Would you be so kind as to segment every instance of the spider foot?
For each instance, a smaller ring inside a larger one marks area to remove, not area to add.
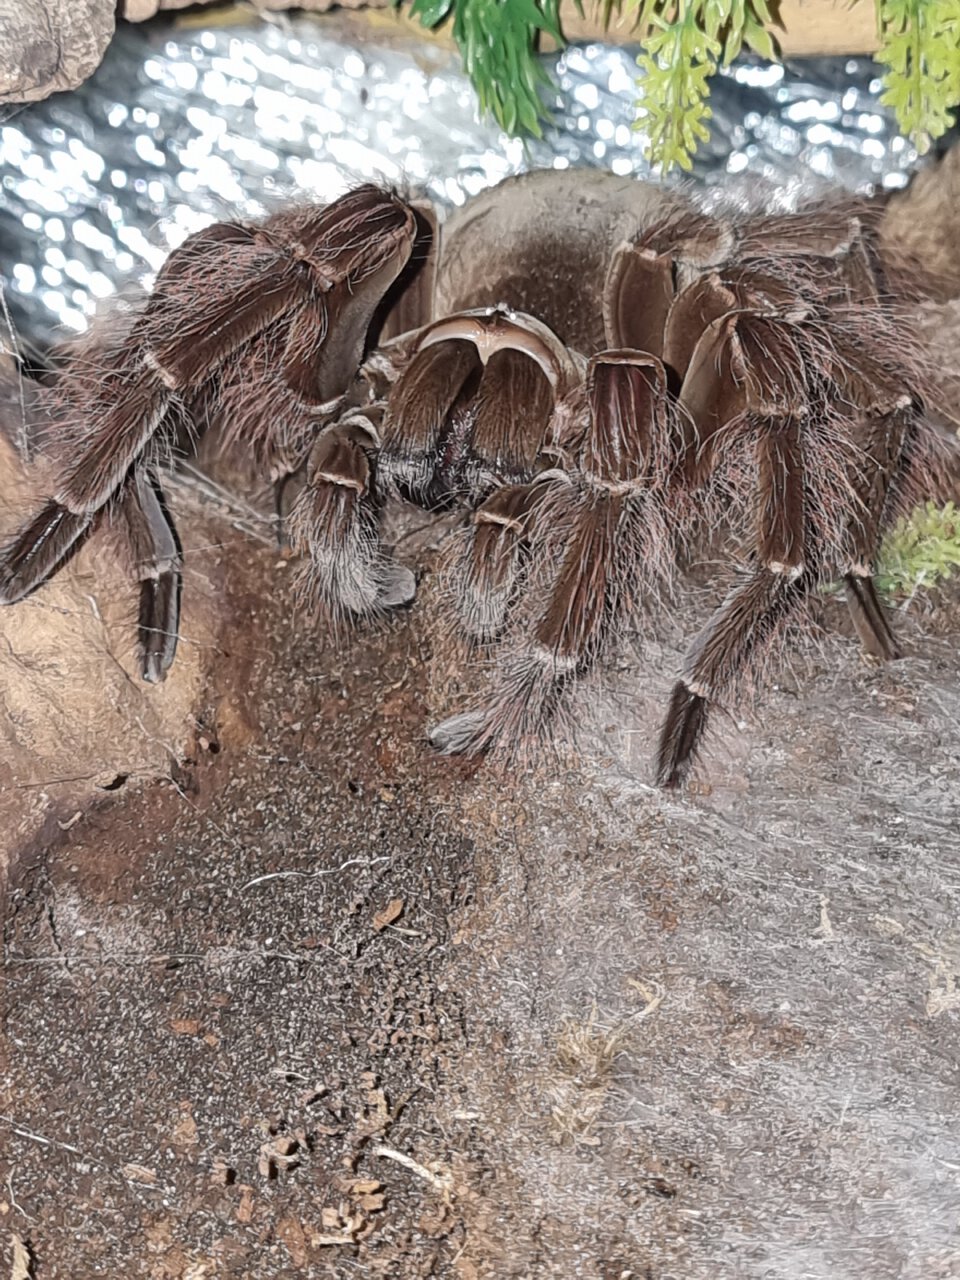
[[[687,778],[697,755],[707,724],[708,700],[694,692],[681,680],[675,685],[660,737],[656,762],[657,784],[666,789],[678,789]]]
[[[415,575],[408,568],[398,565],[390,565],[385,569],[381,583],[378,604],[380,608],[387,609],[399,608],[411,605],[415,599],[417,587]]]
[[[878,597],[872,578],[852,573],[845,576],[846,598],[850,614],[864,650],[881,661],[891,661],[902,657],[902,650],[894,635]]]
[[[154,577],[143,580],[141,584],[138,626],[142,678],[148,683],[158,683],[164,680],[174,660],[178,639],[180,576],[178,570],[166,570]]]
[[[564,695],[577,671],[577,662],[561,658],[537,645],[527,645],[515,652],[502,664],[496,687],[484,706],[448,718],[429,731],[429,740],[442,754],[472,757],[495,751],[509,759],[520,757],[527,746],[548,743],[557,729],[568,730],[571,726],[565,712]]]
[[[428,738],[431,744],[440,754],[470,756],[482,754],[485,749],[483,744],[486,717],[482,711],[473,711],[456,715],[441,722],[428,731]]]

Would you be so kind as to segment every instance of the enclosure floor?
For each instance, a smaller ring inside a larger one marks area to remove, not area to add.
[[[290,577],[267,547],[229,553],[223,648],[199,713],[196,754],[164,781],[120,786],[74,817],[65,810],[15,856],[7,900],[3,999],[7,1053],[0,1100],[0,1226],[9,1276],[15,1237],[30,1246],[36,1280],[136,1277],[595,1277],[599,1280],[714,1280],[718,1277],[922,1280],[958,1276],[958,1080],[960,613],[951,596],[897,619],[910,656],[886,670],[866,666],[848,639],[829,639],[764,696],[751,723],[722,725],[696,787],[677,798],[650,789],[651,728],[692,615],[638,659],[629,653],[589,696],[580,750],[518,771],[434,759],[422,731],[448,700],[457,671],[437,647],[429,594],[390,629],[333,643],[296,618]]]

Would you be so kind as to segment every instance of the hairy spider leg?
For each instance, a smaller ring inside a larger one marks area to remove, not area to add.
[[[860,452],[851,473],[851,485],[856,499],[850,526],[851,557],[844,576],[846,602],[861,644],[868,653],[883,662],[899,658],[902,652],[877,595],[873,577],[876,558],[883,532],[891,517],[889,498],[892,485],[903,468],[908,444],[918,433],[919,406],[913,397],[903,392],[904,380],[897,383],[887,372],[873,380],[870,395],[860,394],[853,403],[854,436]],[[848,378],[844,393],[851,395]]]
[[[192,235],[165,263],[141,315],[99,379],[91,379],[79,412],[85,429],[75,458],[66,464],[53,496],[0,553],[0,602],[13,604],[45,581],[75,550],[97,514],[111,501],[136,463],[156,467],[169,443],[160,429],[171,407],[200,397],[222,366],[282,320],[287,327],[281,366],[287,387],[317,404],[344,393],[362,360],[368,332],[380,302],[409,259],[416,223],[406,204],[370,185],[350,193],[323,209],[276,215],[259,228],[221,222]],[[144,672],[165,672],[164,657],[144,650]]]
[[[297,505],[294,538],[312,561],[303,583],[306,594],[332,618],[375,614],[413,598],[414,576],[389,562],[379,536],[379,512],[386,495],[393,490],[430,510],[457,502],[478,503],[500,483],[531,478],[558,386],[567,386],[571,373],[555,339],[535,321],[492,309],[449,317],[423,331],[387,395],[378,429],[367,411],[358,409],[352,421],[331,429],[313,448],[307,486]]]
[[[519,596],[530,552],[531,520],[536,518],[538,502],[548,491],[543,482],[519,485],[505,485],[497,489],[476,509],[464,535],[458,543],[451,573],[458,618],[468,640],[477,645],[491,644],[502,637]]]
[[[139,647],[143,680],[155,683],[163,680],[175,657],[179,635],[180,598],[182,582],[180,549],[174,525],[165,508],[162,491],[157,476],[138,467],[122,491],[116,527],[122,533],[141,585],[138,624]]]
[[[764,651],[781,623],[788,617],[807,589],[803,563],[804,539],[804,479],[795,421],[788,418],[762,424],[757,443],[757,464],[759,475],[758,532],[756,553],[760,563],[745,585],[735,588],[690,649],[682,679],[676,684],[660,737],[657,756],[657,777],[661,785],[674,788],[684,780],[699,750],[707,726],[708,710]],[[692,396],[685,402],[693,408]]]
[[[690,772],[706,731],[711,707],[721,702],[740,684],[755,677],[761,663],[847,546],[844,523],[836,514],[846,509],[849,489],[847,471],[852,448],[849,441],[837,440],[816,428],[826,413],[826,402],[809,370],[812,344],[804,326],[811,318],[797,306],[788,317],[742,309],[709,323],[694,349],[679,397],[698,426],[711,465],[687,470],[696,485],[705,483],[728,448],[740,438],[752,453],[756,487],[751,557],[756,565],[744,583],[734,588],[690,648],[681,680],[676,684],[661,732],[657,755],[657,776],[661,786],[678,787]]]
[[[875,655],[890,658],[899,653],[870,577],[890,480],[899,466],[910,399],[902,394],[910,372],[900,367],[878,376],[875,363],[851,382],[863,360],[848,350],[845,366],[822,371],[828,390],[809,391],[797,354],[784,347],[775,329],[758,336],[756,349],[746,361],[737,331],[740,317],[752,312],[825,329],[820,309],[851,316],[861,328],[853,347],[868,351],[885,316],[878,295],[878,259],[863,228],[871,217],[860,201],[842,201],[819,212],[815,223],[804,213],[751,219],[739,225],[694,218],[654,228],[615,254],[604,290],[604,320],[609,338],[643,346],[660,354],[692,424],[683,476],[689,492],[704,492],[733,433],[745,428],[753,433],[759,504],[755,554],[761,566],[748,584],[735,590],[692,648],[685,680],[676,686],[660,743],[657,768],[662,784],[676,786],[690,769],[706,728],[710,699],[693,686],[716,693],[757,666],[789,619],[799,611],[813,583],[804,565],[817,545],[837,552],[836,508],[854,509],[846,531],[848,604],[862,642]],[[836,398],[837,381],[849,400],[844,409],[824,416],[835,430],[835,440],[811,439],[809,415],[820,395]],[[781,395],[758,384],[759,370],[780,365]],[[809,335],[803,355],[815,363],[832,349],[821,333],[819,342]],[[813,474],[804,475],[804,441]],[[773,417],[764,430],[761,419],[773,409]],[[837,567],[847,569],[841,550]]]
[[[365,448],[347,428],[337,426],[322,435],[312,449],[308,462],[306,483],[291,512],[290,529],[292,544],[307,555],[301,579],[302,592],[308,603],[319,609],[334,627],[354,616],[376,616],[391,608],[410,603],[416,593],[413,573],[392,563],[382,549],[379,528],[379,504],[373,482],[372,467],[366,451],[373,443],[367,439]]]
[[[638,351],[601,352],[588,363],[584,387],[576,390],[586,419],[578,480],[549,472],[516,501],[524,513],[518,532],[528,538],[533,590],[543,598],[523,634],[504,656],[487,705],[441,722],[430,734],[435,746],[447,753],[479,754],[499,744],[512,748],[543,735],[564,708],[564,696],[573,680],[591,669],[668,572],[675,558],[663,501],[682,454],[682,433],[668,396],[665,371],[658,358]],[[479,529],[493,512],[487,504],[477,513]],[[537,593],[536,576],[548,581]]]

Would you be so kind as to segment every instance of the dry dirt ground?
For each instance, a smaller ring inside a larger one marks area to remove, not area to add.
[[[825,639],[793,662],[747,722],[722,725],[697,785],[677,797],[650,788],[651,731],[683,642],[708,607],[694,587],[642,656],[629,651],[583,699],[579,747],[523,769],[473,768],[432,757],[422,732],[455,695],[456,665],[437,643],[431,530],[406,540],[403,552],[426,568],[417,605],[390,628],[333,641],[296,614],[291,564],[183,487],[174,494],[187,554],[185,636],[206,635],[167,690],[147,690],[133,678],[124,579],[94,544],[48,593],[0,617],[5,708],[30,665],[29,630],[86,612],[77,646],[60,652],[66,702],[48,713],[61,726],[71,699],[129,723],[130,770],[119,768],[115,732],[68,771],[22,781],[8,771],[3,813],[11,863],[5,903],[3,1084],[0,1090],[0,1275],[40,1280],[328,1277],[587,1277],[591,1280],[821,1279],[934,1280],[960,1275],[960,1042],[959,612],[956,593],[915,600],[896,620],[910,656],[885,670],[867,666],[844,631],[840,604],[824,602]]]

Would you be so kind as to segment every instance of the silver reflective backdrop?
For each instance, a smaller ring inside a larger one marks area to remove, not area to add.
[[[632,51],[595,44],[576,47],[550,59],[561,87],[553,126],[542,140],[525,145],[476,118],[475,96],[452,50],[413,40],[382,13],[369,22],[355,16],[291,16],[207,29],[162,20],[143,27],[122,25],[99,72],[78,91],[20,109],[7,107],[0,130],[0,265],[10,312],[20,333],[44,343],[59,329],[82,331],[99,303],[129,278],[147,286],[169,250],[206,222],[225,216],[255,216],[298,194],[327,200],[358,179],[374,179],[424,191],[446,209],[513,172],[535,166],[597,165],[621,174],[646,172],[641,136],[632,128],[635,68]],[[917,155],[878,103],[876,69],[868,59],[822,59],[781,68],[737,62],[713,84],[712,140],[696,159],[695,176],[711,184],[730,174],[748,175],[786,190],[826,179],[854,189],[902,185]]]

